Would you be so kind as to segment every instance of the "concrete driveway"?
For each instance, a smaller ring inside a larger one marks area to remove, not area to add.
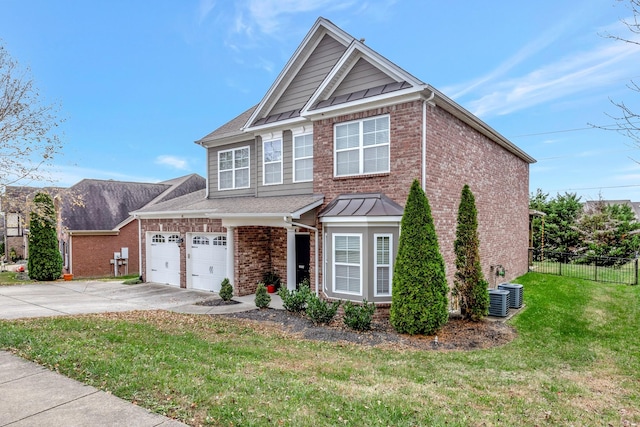
[[[147,283],[132,285],[126,285],[116,282],[92,281],[60,281],[51,283],[10,286],[0,286],[0,319],[14,319],[28,317],[42,317],[88,313],[113,312],[160,309],[184,313],[201,314],[211,314],[254,309],[253,299],[240,298],[241,304],[220,307],[198,306],[194,304],[207,299],[217,298],[217,294],[209,292],[178,288],[154,283]]]

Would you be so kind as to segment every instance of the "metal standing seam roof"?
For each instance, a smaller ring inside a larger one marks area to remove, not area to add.
[[[344,194],[337,197],[333,200],[319,213],[318,217],[337,217],[366,216],[403,216],[404,208],[382,193],[358,193],[356,194]]]
[[[310,109],[314,110],[358,100],[372,97],[412,87],[410,83],[404,81],[402,82],[397,82],[386,84],[363,90],[330,98],[319,102]]]

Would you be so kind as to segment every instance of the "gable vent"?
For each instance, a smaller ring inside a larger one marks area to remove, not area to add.
[[[509,283],[504,283],[499,285],[498,284],[498,289],[506,290],[510,292],[510,303],[509,308],[521,308],[523,304],[523,285],[519,284]]]
[[[490,316],[502,317],[506,317],[509,313],[509,300],[510,292],[506,290],[498,289],[489,289],[490,302],[489,311]]]

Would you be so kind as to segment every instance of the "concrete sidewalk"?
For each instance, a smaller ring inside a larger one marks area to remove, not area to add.
[[[180,422],[155,414],[119,398],[56,373],[4,351],[0,351],[0,426],[24,427],[31,426],[55,427],[64,426],[185,426]],[[198,302],[219,297],[216,293],[184,289],[152,283],[127,285],[117,282],[87,281],[70,281],[0,287],[0,319],[11,319],[136,310],[153,310],[160,309],[189,314],[220,314],[255,309],[254,295],[234,298],[239,304],[219,306],[200,306]],[[282,301],[276,294],[270,294],[273,300],[269,307],[282,309]]]
[[[82,384],[4,351],[0,351],[0,426],[25,427],[37,426],[42,427],[101,426],[153,426],[170,427],[187,425],[151,412],[93,387]]]

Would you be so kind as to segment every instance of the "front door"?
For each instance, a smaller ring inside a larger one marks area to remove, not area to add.
[[[296,234],[295,239],[296,237],[296,288],[305,279],[309,279],[310,277],[309,271],[310,267],[310,234]]]

